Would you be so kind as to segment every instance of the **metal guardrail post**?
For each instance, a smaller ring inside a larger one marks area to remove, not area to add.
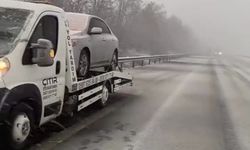
[[[123,69],[123,63],[120,63],[120,68]]]
[[[132,64],[132,68],[136,67],[135,66],[135,62],[133,60]]]

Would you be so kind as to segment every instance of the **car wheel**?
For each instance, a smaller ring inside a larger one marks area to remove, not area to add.
[[[24,103],[21,103],[14,108],[10,116],[10,124],[11,124],[8,130],[8,135],[9,133],[8,140],[8,144],[12,149],[17,150],[23,149],[28,143],[30,139],[31,132],[34,126],[34,121],[33,117],[32,108],[28,105]]]
[[[80,55],[79,63],[78,76],[82,77],[86,77],[89,71],[90,64],[90,60],[89,56],[85,50],[83,50]]]
[[[117,69],[118,65],[118,53],[116,52],[115,51],[112,57],[112,59],[110,65],[107,70],[108,71],[115,71]]]

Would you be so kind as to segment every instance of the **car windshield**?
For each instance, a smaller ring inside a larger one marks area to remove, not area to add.
[[[76,14],[71,13],[67,13],[67,15],[66,15],[69,22],[69,26],[70,30],[75,31],[84,31],[87,27],[87,18],[88,20],[87,16]]]
[[[24,29],[26,22],[31,14],[31,12],[27,10],[18,9],[6,8],[0,7],[0,56],[6,55],[7,54],[15,47],[18,40],[19,40],[19,36],[20,34]]]

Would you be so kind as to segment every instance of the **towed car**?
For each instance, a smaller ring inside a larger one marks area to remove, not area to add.
[[[90,15],[78,13],[66,13],[66,16],[69,22],[70,34],[72,38],[76,68],[77,66],[77,72],[78,76],[85,77],[87,76],[90,69],[104,67],[106,71],[110,71],[115,70],[118,64],[118,49],[119,43],[117,38],[114,34],[110,28],[105,22],[105,21],[98,17]]]

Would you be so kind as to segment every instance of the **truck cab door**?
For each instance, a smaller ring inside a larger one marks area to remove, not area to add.
[[[41,124],[42,124],[60,115],[62,108],[64,96],[65,86],[65,66],[66,50],[64,34],[65,32],[63,27],[64,23],[62,17],[60,13],[50,12],[46,12],[41,15],[37,21],[36,25],[34,27],[33,31],[30,36],[28,44],[24,53],[22,62],[29,79],[35,83],[39,89],[41,94],[42,100],[42,109]],[[50,66],[42,67],[32,62],[32,50],[31,45],[37,42],[40,39],[45,39],[50,41],[53,45],[53,55],[54,63]]]

